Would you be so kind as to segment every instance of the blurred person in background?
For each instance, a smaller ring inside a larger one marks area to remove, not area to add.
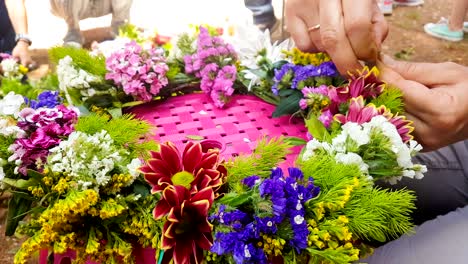
[[[53,14],[64,19],[68,25],[68,30],[63,40],[65,45],[70,45],[80,47],[84,44],[84,39],[80,31],[79,21],[88,18],[104,16],[112,13],[111,34],[114,37],[118,35],[119,27],[128,22],[130,15],[130,11],[133,0],[50,0],[51,8]]]
[[[262,31],[269,30],[272,41],[281,41],[289,37],[283,29],[283,21],[276,18],[274,12],[274,8],[271,0],[244,0],[245,6],[247,8],[253,13],[253,21],[256,26]]]
[[[0,0],[0,53],[8,53],[17,59],[21,64],[30,68],[34,66],[29,52],[29,46],[33,43],[28,35],[28,26],[27,15],[24,0]]]

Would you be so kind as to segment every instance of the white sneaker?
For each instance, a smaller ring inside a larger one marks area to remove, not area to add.
[[[463,25],[463,30],[464,32],[468,33],[468,21],[465,21]]]
[[[379,7],[381,11],[384,15],[391,15],[393,10],[393,0],[379,0],[378,3]]]

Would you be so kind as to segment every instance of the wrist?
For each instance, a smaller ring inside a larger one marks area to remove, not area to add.
[[[31,46],[32,42],[32,41],[29,35],[27,34],[23,34],[19,33],[21,34],[16,34],[15,40],[17,44],[17,45],[23,43],[22,46],[24,43],[27,44],[27,46]]]

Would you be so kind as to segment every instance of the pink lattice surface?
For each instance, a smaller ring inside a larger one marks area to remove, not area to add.
[[[271,137],[290,136],[305,138],[307,131],[302,120],[288,117],[275,118],[271,117],[275,107],[254,96],[242,95],[235,96],[232,100],[224,109],[220,109],[213,105],[208,97],[204,94],[190,94],[171,98],[162,102],[153,102],[135,107],[129,110],[138,117],[147,121],[155,126],[155,139],[161,142],[171,141],[181,150],[187,141],[197,138],[209,139],[219,141],[225,145],[225,150],[221,153],[226,158],[244,153],[249,155],[257,144],[257,140],[265,136]],[[293,166],[301,147],[294,147],[282,166]]]

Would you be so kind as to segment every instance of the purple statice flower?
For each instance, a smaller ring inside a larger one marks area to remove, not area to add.
[[[112,53],[106,60],[106,67],[108,71],[106,75],[106,80],[111,80],[117,85],[122,87],[125,94],[133,96],[136,100],[149,101],[160,92],[160,90],[168,84],[168,80],[166,74],[169,69],[162,49],[151,49],[145,50],[134,41],[125,44],[123,48]]]
[[[234,85],[237,75],[237,70],[234,64],[237,58],[234,48],[229,44],[225,43],[223,39],[219,37],[215,37],[211,36],[206,28],[200,26],[200,32],[197,41],[197,49],[196,53],[184,56],[185,70],[186,74],[192,74],[201,79],[200,89],[210,96],[214,102],[216,106],[222,108],[226,103],[234,92]]]
[[[287,63],[282,66],[279,70],[275,68],[275,75],[273,79],[274,83],[272,87],[272,92],[276,95],[278,95],[280,89],[286,88],[290,88],[291,86],[291,81],[293,80],[295,73],[296,69],[299,67],[292,63]]]
[[[222,205],[215,216],[209,219],[219,222],[219,224],[224,225],[223,232],[218,231],[215,235],[215,240],[211,251],[221,255],[229,254],[232,255],[236,263],[267,263],[269,258],[261,245],[267,243],[264,236],[272,238],[278,237],[278,227],[289,225],[293,237],[286,238],[287,246],[284,250],[294,250],[298,253],[307,248],[307,244],[309,232],[305,218],[305,203],[319,194],[320,190],[313,182],[313,177],[305,178],[303,172],[297,168],[288,168],[289,177],[285,177],[281,168],[276,168],[271,171],[270,177],[260,182],[258,189],[253,189],[253,191],[257,191],[264,201],[271,203],[271,214],[256,214],[257,211],[250,209],[244,211],[237,209],[230,212],[226,212],[226,206]],[[249,186],[253,186],[254,182],[259,180],[259,176],[251,176],[243,180],[243,183]],[[246,208],[250,208],[253,206],[248,204]]]
[[[260,177],[255,175],[253,176],[251,176],[243,179],[242,182],[245,185],[250,188],[252,188],[257,184],[260,182]]]
[[[61,139],[71,134],[74,130],[74,126],[78,119],[78,110],[74,108],[68,108],[63,105],[59,105],[54,108],[41,108],[37,109],[27,108],[23,109],[19,114],[20,119],[17,124],[19,128],[25,131],[25,136],[16,140],[9,148],[14,154],[9,157],[9,161],[15,161],[18,165],[17,169],[21,174],[26,175],[28,169],[39,169],[36,164],[44,164],[50,149],[56,146],[60,143]]]
[[[37,109],[42,107],[47,108],[53,108],[58,105],[62,103],[63,99],[60,96],[58,91],[45,91],[38,95],[37,100],[29,100],[29,99],[25,97],[25,102],[33,109]]]
[[[306,86],[312,81],[313,82],[314,78],[319,77],[330,77],[337,76],[338,72],[335,65],[330,61],[328,61],[316,66],[313,65],[299,66],[295,68],[295,73],[294,78],[292,81],[291,87],[294,89],[301,89]]]

